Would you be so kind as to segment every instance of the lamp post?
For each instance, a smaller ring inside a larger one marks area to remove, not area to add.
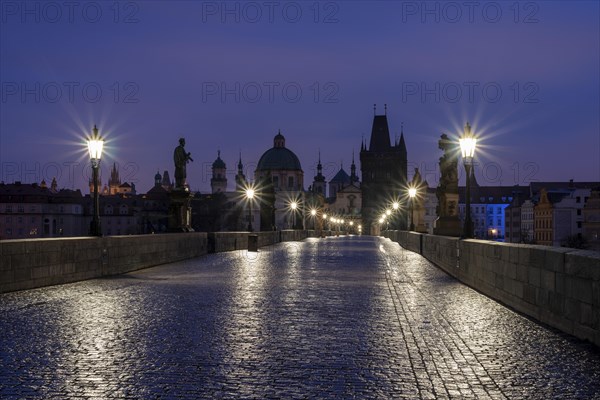
[[[93,215],[90,227],[90,234],[93,236],[101,236],[101,229],[99,215],[99,181],[98,183],[99,175],[99,165],[102,154],[104,141],[100,137],[96,125],[94,125],[92,137],[87,141],[89,154],[91,162],[93,175],[93,191],[94,215]]]
[[[410,201],[410,225],[409,229],[410,231],[414,231],[414,220],[413,205],[415,197],[417,193],[417,189],[413,187],[412,187],[408,189],[408,190]]]
[[[465,202],[465,216],[463,236],[466,238],[473,238],[473,224],[471,218],[471,208],[470,210],[471,196],[471,179],[473,171],[473,159],[477,140],[473,135],[471,131],[471,127],[467,121],[465,126],[463,135],[459,140],[464,165],[466,173]]]
[[[290,206],[293,214],[293,224],[292,229],[296,229],[296,211],[298,207],[298,203],[295,201],[293,201]]]
[[[317,210],[313,208],[310,212],[312,220],[312,230],[315,230],[315,219],[317,214]]]
[[[248,215],[249,219],[248,226],[248,230],[249,232],[253,232],[252,219],[252,201],[254,197],[255,193],[254,189],[250,188],[248,188],[245,193],[248,203]]]

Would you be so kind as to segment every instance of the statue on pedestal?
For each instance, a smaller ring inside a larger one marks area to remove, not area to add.
[[[187,174],[186,170],[188,161],[194,161],[191,157],[191,153],[185,151],[185,139],[180,137],[179,142],[179,146],[176,147],[174,151],[175,175],[175,189],[184,189],[189,190],[186,180]]]
[[[186,181],[187,174],[186,169],[188,161],[193,161],[190,153],[185,151],[185,138],[179,138],[179,145],[174,149],[175,177],[175,186],[173,190],[170,194],[171,202],[169,209],[169,231],[174,232],[193,232],[191,225],[191,201],[192,195],[189,190],[189,186]]]
[[[450,236],[461,236],[461,230],[460,221],[458,215],[458,203],[459,199],[458,188],[458,151],[457,144],[450,140],[446,134],[442,134],[438,144],[440,149],[444,151],[443,156],[439,158],[439,163],[441,175],[439,184],[436,190],[436,195],[438,199],[438,205],[436,210],[438,217],[434,231],[434,234]]]

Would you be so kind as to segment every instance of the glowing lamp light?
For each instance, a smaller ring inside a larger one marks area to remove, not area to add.
[[[315,216],[317,213],[318,212],[314,209],[310,209],[312,210],[310,212],[312,216]]]
[[[246,191],[246,197],[249,199],[253,199],[255,194],[255,193],[254,189],[250,188],[249,187]]]
[[[464,158],[472,158],[474,155],[475,150],[477,141],[477,139],[473,137],[464,137],[460,139],[459,139],[462,156]]]
[[[298,206],[297,201],[296,203],[295,201],[291,203],[291,208],[292,210],[296,210]]]
[[[399,208],[399,204],[398,202],[394,202],[392,205],[392,206],[394,210],[398,210]]]
[[[415,197],[417,193],[417,189],[412,187],[408,189],[409,196],[412,198],[414,198]]]
[[[354,224],[353,220],[352,222],[351,220],[349,223],[350,226],[353,226]]]
[[[382,216],[379,220],[379,224],[380,222],[382,224],[385,220]]]
[[[387,209],[389,210],[386,210],[385,214],[388,216],[391,215],[391,210]]]
[[[99,161],[101,158],[103,149],[104,141],[99,137],[97,128],[94,124],[93,132],[93,136],[87,141],[89,154],[91,160]]]

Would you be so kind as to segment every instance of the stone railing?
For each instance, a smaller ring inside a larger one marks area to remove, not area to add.
[[[123,236],[41,239],[7,240],[0,241],[0,293],[66,283],[104,276],[124,273],[161,264],[197,257],[210,252],[221,252],[248,249],[248,232],[214,232],[212,233],[193,233]],[[259,247],[269,246],[282,241],[298,241],[306,238],[332,234],[327,231],[288,230],[290,231],[256,232]]]
[[[457,238],[422,234],[400,231],[388,231],[383,234],[407,249],[418,252],[448,273],[461,281],[486,295],[546,324],[582,339],[588,340],[600,347],[600,252],[532,245],[504,243],[480,240],[461,240]]]

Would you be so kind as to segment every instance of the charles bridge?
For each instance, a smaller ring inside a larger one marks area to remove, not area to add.
[[[282,231],[257,233],[259,252],[248,252],[248,233],[196,233],[138,236],[0,241],[0,370],[0,398],[537,398],[600,399],[600,254],[539,246],[507,244],[396,231],[383,232],[385,237],[332,235],[328,232]]]

